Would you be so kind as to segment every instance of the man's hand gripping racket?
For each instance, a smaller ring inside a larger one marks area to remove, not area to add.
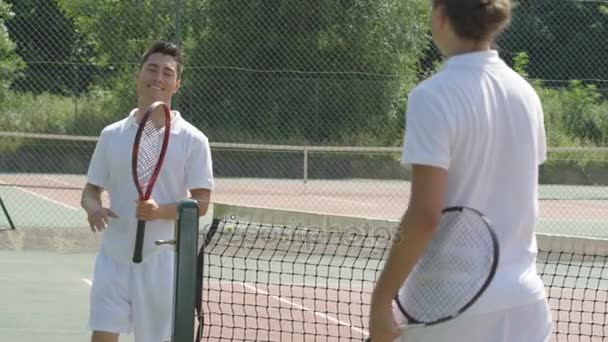
[[[477,210],[463,207],[452,207],[444,209],[437,233],[403,285],[395,301],[396,306],[409,322],[401,328],[402,333],[413,327],[428,326],[448,321],[460,315],[475,303],[491,283],[497,269],[499,257],[499,246],[495,231],[487,218]]]
[[[146,111],[138,127],[134,142],[132,154],[132,172],[133,180],[137,189],[140,201],[146,201],[150,198],[152,191],[161,169],[167,149],[170,133],[171,116],[169,106],[161,101],[156,101]],[[142,220],[138,221],[134,252],[133,258],[133,262],[138,263],[142,262],[142,254],[144,239],[146,222]]]

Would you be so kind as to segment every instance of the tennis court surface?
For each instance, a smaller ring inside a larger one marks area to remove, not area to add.
[[[276,208],[299,211],[320,212],[333,215],[344,215],[397,220],[404,213],[410,193],[410,182],[402,180],[348,179],[344,180],[309,180],[305,182],[297,179],[229,178],[218,178],[213,197],[213,201],[247,206]],[[80,207],[80,191],[87,180],[80,174],[14,173],[0,174],[0,196],[16,226],[32,228],[70,228],[86,226],[86,218]],[[541,185],[539,193],[541,218],[538,230],[543,233],[602,238],[608,238],[608,186],[556,185]],[[8,227],[7,217],[0,212],[0,227]]]
[[[299,180],[219,178],[213,201],[232,204],[215,206],[212,213],[200,221],[200,245],[207,240],[202,257],[204,261],[200,304],[203,321],[203,341],[360,341],[367,336],[367,313],[373,283],[382,267],[391,232],[407,204],[410,183],[404,181],[356,180],[311,180],[305,183]],[[555,326],[554,341],[603,341],[608,334],[606,256],[608,252],[608,191],[606,187],[545,185],[541,187],[541,205],[539,270],[543,275],[551,301]],[[0,178],[0,196],[18,229],[11,230],[4,214],[0,212],[0,248],[11,254],[6,261],[26,260],[28,254],[35,252],[50,259],[60,256],[71,256],[90,261],[84,273],[74,276],[59,272],[56,277],[63,277],[76,288],[56,295],[61,303],[78,302],[81,308],[75,311],[47,299],[36,304],[52,307],[41,311],[52,312],[58,307],[72,315],[72,327],[68,329],[58,325],[43,332],[49,336],[63,336],[63,341],[86,339],[86,309],[88,286],[82,279],[89,279],[98,238],[88,231],[84,213],[79,207],[79,194],[85,178],[81,175],[57,174],[2,174]],[[13,322],[0,328],[0,336],[20,336],[31,323],[22,312],[26,305],[13,304],[16,309],[7,310],[0,322]],[[37,284],[40,290],[44,281],[33,276],[50,268],[46,266],[33,273],[29,280],[20,278],[21,284]],[[20,286],[13,281],[3,283],[2,293],[18,291]],[[192,286],[196,279],[179,279],[180,286]],[[67,257],[55,266],[70,269]]]
[[[390,235],[398,221],[360,218],[293,211],[215,204],[213,223],[201,232],[202,249],[198,257],[203,259],[200,306],[203,325],[202,341],[360,341],[367,337],[367,314],[371,291],[388,251]],[[605,270],[608,251],[608,241],[601,239],[581,238],[544,234],[538,234],[540,250],[538,268],[545,282],[550,299],[554,321],[553,341],[604,341],[608,333],[608,278]],[[177,282],[186,288],[193,286],[194,278],[187,276]],[[180,321],[189,317],[177,317]]]

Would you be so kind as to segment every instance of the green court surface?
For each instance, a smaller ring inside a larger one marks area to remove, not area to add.
[[[79,204],[60,199],[55,199],[49,196],[41,194],[34,190],[11,187],[0,187],[0,195],[14,223],[19,226],[24,227],[46,227],[50,226],[67,227],[86,227],[86,216],[84,211],[80,208]],[[0,213],[0,226],[7,226],[7,219],[3,213]],[[78,196],[77,192],[71,196]]]
[[[12,251],[2,250],[0,254],[0,291],[4,308],[0,312],[0,341],[49,342],[69,342],[86,341],[91,337],[87,329],[90,285],[94,261],[94,253],[77,253],[63,254],[51,252],[21,251]],[[120,341],[131,341],[131,337],[127,336]]]
[[[606,186],[571,185],[541,185],[539,188],[539,197],[542,199],[581,200],[599,200],[608,201],[608,187]]]
[[[538,225],[536,230],[540,233],[575,236],[599,238],[608,238],[608,220],[600,222],[587,221],[581,220],[550,220],[541,220]]]

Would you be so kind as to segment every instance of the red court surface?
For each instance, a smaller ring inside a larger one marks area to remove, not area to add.
[[[284,285],[272,285],[236,282],[206,282],[203,294],[204,328],[203,341],[362,341],[367,335],[367,315],[371,289],[333,288],[327,289],[308,286]],[[608,310],[606,306],[608,291],[576,289],[551,288],[548,290],[554,323],[552,342],[603,342],[608,334]]]
[[[361,341],[367,336],[367,330],[362,326],[367,325],[367,313],[371,289],[334,288],[294,285],[275,285],[235,282],[205,282],[203,293],[204,329],[203,341],[218,341],[222,340],[249,341]]]

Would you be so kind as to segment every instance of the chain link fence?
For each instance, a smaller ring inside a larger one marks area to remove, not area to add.
[[[4,206],[0,226],[9,227],[8,215],[17,227],[86,227],[86,220],[78,200],[97,135],[105,125],[125,117],[136,104],[135,77],[142,52],[155,38],[178,42],[186,55],[182,86],[172,105],[211,139],[217,186],[212,197],[216,202],[395,219],[406,209],[409,190],[409,174],[399,163],[408,90],[439,67],[441,60],[429,37],[429,4],[427,0],[285,1],[176,1],[0,0],[0,31],[0,63],[4,69],[0,85],[0,197]],[[608,5],[605,1],[521,0],[510,27],[497,42],[502,57],[534,84],[544,103],[551,159],[541,168],[541,230],[550,233],[607,237],[608,199],[607,143],[608,135],[608,49]]]

